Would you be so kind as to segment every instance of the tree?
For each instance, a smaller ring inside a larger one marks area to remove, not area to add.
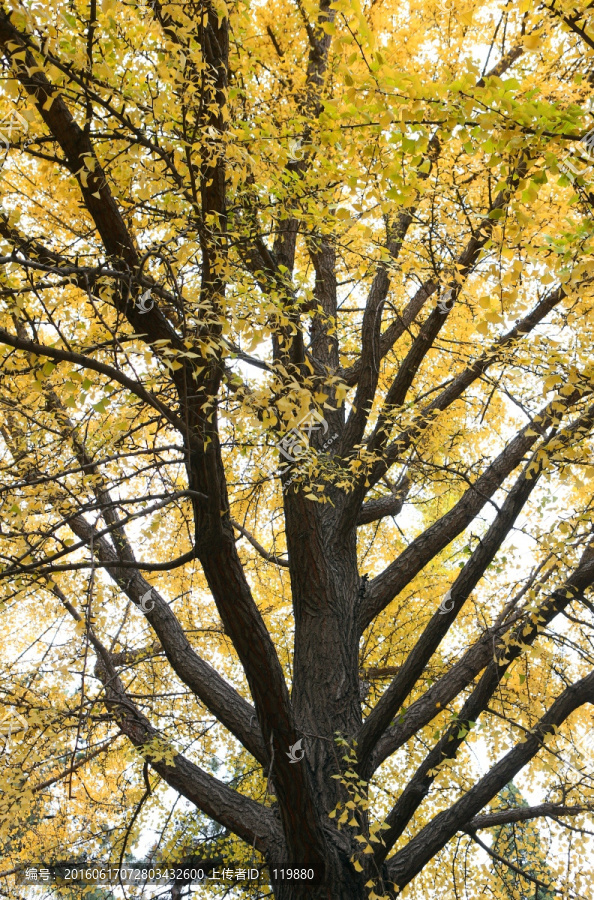
[[[0,2],[4,157],[1,238],[3,706],[28,724],[2,759],[2,835],[10,872],[24,861],[110,846],[116,859],[158,824],[154,855],[228,852],[324,874],[320,886],[273,885],[278,899],[432,896],[460,882],[459,845],[480,873],[482,831],[515,822],[551,820],[556,842],[547,862],[561,889],[578,898],[590,888],[586,816],[593,809],[592,775],[566,765],[594,702],[592,603],[593,240],[588,101],[594,84],[592,15],[568,2],[500,4],[272,0],[266,4],[196,0],[166,2]],[[519,776],[542,795],[542,804],[500,810],[497,794]],[[489,769],[478,774],[473,754],[477,746]]]
[[[554,884],[554,879],[547,865],[539,835],[532,821],[525,823],[504,825],[494,829],[492,849],[495,870],[503,884],[505,895],[514,898],[530,898],[535,895],[543,900],[554,900],[555,891],[546,885]],[[511,781],[498,795],[505,808],[517,809],[530,806]]]

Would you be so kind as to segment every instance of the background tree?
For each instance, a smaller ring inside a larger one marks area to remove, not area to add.
[[[5,878],[23,862],[77,855],[117,859],[137,848],[158,860],[217,853],[324,872],[321,886],[274,885],[278,899],[481,896],[491,828],[526,820],[551,820],[546,852],[553,890],[584,898],[593,887],[587,817],[593,806],[591,767],[571,764],[594,702],[592,488],[593,389],[592,199],[587,136],[594,36],[590,4],[495,4],[320,1],[131,3],[125,2],[0,2],[4,155],[0,224],[1,306],[2,701],[6,715],[27,720],[2,757],[1,830]],[[533,805],[500,810],[497,795],[514,778]]]
[[[502,882],[505,894],[513,900],[527,898],[537,897],[541,900],[554,900],[555,894],[554,889],[544,886],[553,884],[554,880],[543,853],[538,832],[532,820],[524,823],[511,823],[494,829],[492,847],[493,865],[498,877]],[[530,806],[519,791],[511,781],[499,794],[498,798],[506,809],[516,809]],[[524,877],[525,872],[529,877]]]

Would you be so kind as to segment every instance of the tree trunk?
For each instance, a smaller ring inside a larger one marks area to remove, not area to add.
[[[289,550],[291,586],[295,615],[295,643],[292,700],[297,726],[304,736],[305,758],[310,768],[318,802],[326,814],[335,807],[340,795],[339,784],[332,776],[340,773],[342,755],[335,741],[337,734],[347,737],[355,734],[361,726],[358,665],[358,635],[356,617],[357,599],[360,579],[357,571],[356,538],[354,530],[342,535],[338,528],[339,510],[330,504],[310,504],[301,493],[290,497],[287,506],[287,539]]]
[[[348,738],[357,733],[362,721],[359,687],[359,639],[357,625],[357,604],[360,582],[357,566],[355,527],[343,532],[339,526],[341,505],[339,496],[333,498],[335,503],[313,504],[304,499],[304,492],[292,493],[289,488],[285,500],[292,595],[295,614],[295,643],[292,698],[297,730],[303,735],[304,757],[294,766],[307,766],[318,808],[323,819],[342,801],[349,799],[342,783],[335,777],[347,768],[344,749],[337,743],[337,736]],[[367,896],[363,874],[355,871],[351,859],[358,845],[351,838],[349,828],[337,833],[333,827],[326,830],[327,847],[324,883],[318,886],[305,886],[299,882],[274,885],[274,896],[280,900],[307,898],[313,900],[362,900]]]
[[[321,885],[314,886],[300,885],[299,882],[278,884],[273,886],[275,900],[367,900],[368,892],[365,888],[363,878],[357,875],[349,863],[336,872]]]

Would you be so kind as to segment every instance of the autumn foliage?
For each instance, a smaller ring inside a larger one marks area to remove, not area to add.
[[[0,157],[0,720],[0,877],[5,897],[21,897],[15,877],[32,862],[213,859],[315,868],[324,875],[320,886],[252,885],[232,895],[323,900],[588,898],[592,892],[594,639],[593,442],[594,416],[594,14],[585,0],[475,4],[465,0],[268,0],[151,0],[6,0],[0,3]],[[114,896],[99,886],[89,896]]]

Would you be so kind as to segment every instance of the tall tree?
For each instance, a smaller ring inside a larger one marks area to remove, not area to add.
[[[591,773],[564,765],[594,703],[591,590],[594,580],[592,431],[594,426],[592,161],[590,95],[594,82],[592,4],[428,2],[320,0],[125,2],[1,1],[3,175],[0,226],[2,665],[4,720],[22,722],[2,760],[1,826],[9,873],[24,861],[110,845],[116,858],[159,822],[154,854],[196,853],[213,835],[242,859],[317,871],[320,885],[274,884],[277,900],[416,897],[454,888],[467,870],[458,850],[461,841],[477,868],[482,855],[480,831],[527,819],[552,819],[557,844],[547,863],[572,897],[592,888],[585,821],[594,804]],[[542,793],[542,804],[501,811],[496,796],[518,773]]]

